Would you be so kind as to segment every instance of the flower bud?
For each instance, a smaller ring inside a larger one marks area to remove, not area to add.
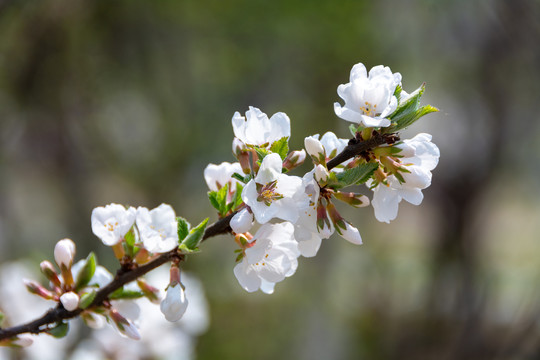
[[[137,328],[124,317],[114,309],[110,309],[109,316],[118,331],[121,335],[125,336],[134,340],[140,340],[141,338],[140,334]]]
[[[160,303],[159,289],[156,288],[147,283],[144,279],[140,278],[136,281],[138,286],[146,297],[153,303],[158,304]]]
[[[344,221],[345,225],[345,229],[341,232],[341,236],[346,240],[354,244],[358,245],[362,244],[362,239],[357,228],[351,225],[351,224],[346,221]]]
[[[23,282],[28,291],[33,294],[37,295],[45,299],[50,300],[54,298],[54,294],[45,288],[40,284],[32,280],[27,279],[23,279]]]
[[[13,345],[19,347],[27,347],[33,344],[33,338],[29,335],[21,334],[23,335],[18,335],[12,342],[11,340],[11,345]]]
[[[234,155],[237,159],[241,152],[243,152],[246,146],[245,145],[241,140],[235,137],[233,140],[232,145],[232,151]]]
[[[244,233],[250,230],[253,225],[254,220],[253,215],[246,207],[234,215],[230,222],[230,226],[234,232],[238,234],[240,233]]]
[[[321,142],[316,138],[314,136],[310,136],[305,138],[304,144],[308,154],[312,157],[316,164],[319,164],[324,162],[326,157],[325,151],[323,146]]]
[[[187,308],[188,304],[182,284],[176,284],[172,286],[169,286],[167,290],[165,299],[160,303],[160,309],[163,314],[168,321],[173,322],[180,320]]]
[[[302,165],[305,160],[306,156],[306,152],[303,150],[299,150],[301,151],[293,151],[288,154],[283,163],[283,168],[287,169],[289,171],[301,165]]]
[[[337,199],[357,208],[362,207],[368,206],[370,202],[368,198],[364,195],[351,192],[342,192],[338,191],[334,193],[334,197]]]
[[[70,268],[73,262],[74,257],[75,253],[75,245],[73,241],[69,239],[64,239],[59,241],[56,245],[54,250],[54,254],[55,260],[59,267],[63,267]]]
[[[329,175],[329,173],[325,166],[318,164],[315,168],[314,176],[316,181],[321,185],[325,185]]]
[[[41,271],[52,284],[56,287],[61,287],[61,283],[59,279],[53,264],[51,262],[47,261],[43,261],[40,263],[40,267]]]
[[[79,305],[79,295],[73,292],[67,292],[60,296],[60,301],[66,310],[71,311],[73,311],[77,309]]]

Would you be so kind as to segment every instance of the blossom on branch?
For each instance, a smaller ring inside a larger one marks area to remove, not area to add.
[[[246,145],[265,146],[279,140],[284,137],[290,138],[290,119],[285,113],[279,112],[275,114],[269,119],[267,115],[257,108],[250,106],[244,117],[236,111],[232,119],[232,124],[235,137],[239,139]]]
[[[166,204],[161,204],[160,206],[152,210],[140,206],[137,211],[136,223],[139,231],[140,237],[145,249],[152,253],[161,253],[169,251],[178,246],[178,239],[176,215],[172,207]]]
[[[246,205],[250,207],[258,223],[264,224],[273,218],[279,218],[283,220],[294,222],[298,219],[298,206],[297,201],[293,198],[303,193],[302,183],[302,179],[296,176],[290,176],[282,173],[282,160],[278,154],[273,153],[266,156],[263,160],[257,176],[249,182],[244,188],[242,194],[242,199]]]
[[[226,162],[222,162],[220,165],[210,164],[205,168],[204,173],[204,177],[209,189],[212,191],[217,191],[228,183],[230,184],[229,189],[234,190],[237,182],[239,181],[231,176],[235,173],[242,174],[243,172],[241,165],[237,162],[233,163]]]
[[[366,68],[362,63],[357,63],[351,70],[349,83],[339,85],[337,91],[339,96],[345,101],[344,107],[338,103],[334,103],[334,109],[337,116],[343,119],[354,123],[361,124],[366,127],[385,127],[389,126],[391,122],[385,118],[396,110],[398,103],[397,98],[393,95],[397,85],[401,84],[401,73],[391,73],[390,68],[379,65],[372,68],[368,74]]]
[[[246,291],[253,292],[259,289],[266,293],[273,293],[274,284],[294,274],[298,265],[297,259],[300,254],[297,243],[293,237],[294,231],[294,227],[289,221],[277,224],[265,224],[259,229],[250,242],[248,247],[245,251],[245,255],[240,263],[235,266],[234,273],[240,284]]]
[[[105,245],[110,246],[118,244],[129,231],[135,222],[136,212],[135,208],[131,207],[127,209],[123,206],[118,204],[113,203],[102,207],[98,207],[93,210],[91,217],[92,231]]]
[[[423,199],[423,195],[421,190],[430,186],[432,176],[431,172],[437,165],[440,154],[438,147],[431,142],[431,135],[422,133],[409,140],[404,140],[402,144],[395,145],[402,150],[399,154],[404,156],[399,160],[406,171],[400,172],[404,182],[400,181],[395,175],[389,175],[384,182],[380,182],[372,189],[374,193],[372,203],[374,210],[376,219],[381,222],[386,222],[388,223],[396,218],[398,211],[398,206],[402,199],[414,205],[419,205]],[[368,181],[367,185],[371,187],[375,181]]]

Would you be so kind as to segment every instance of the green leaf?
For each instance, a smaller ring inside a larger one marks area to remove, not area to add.
[[[178,228],[178,232],[179,242],[181,242],[188,234],[191,227],[190,223],[185,219],[181,217],[177,217]]]
[[[356,135],[356,133],[358,129],[358,125],[352,124],[350,124],[349,127],[349,129],[353,137],[357,136]]]
[[[204,219],[199,225],[192,229],[191,229],[189,233],[183,241],[182,240],[181,246],[182,246],[189,250],[195,250],[198,245],[201,241],[203,237],[208,221],[208,218]]]
[[[84,309],[91,305],[95,298],[97,293],[95,290],[93,290],[89,293],[84,293],[81,297],[79,303],[79,308]]]
[[[261,161],[270,153],[266,148],[254,147],[254,149],[256,152],[258,156],[260,161]]]
[[[397,98],[399,104],[401,98],[402,88],[402,86],[401,85],[397,85],[393,95]]]
[[[140,298],[144,296],[144,293],[140,291],[134,290],[128,290],[123,287],[118,289],[109,295],[109,299],[113,300],[122,299],[133,299]]]
[[[400,118],[396,125],[394,126],[392,132],[395,132],[405,128],[411,125],[425,115],[434,112],[438,112],[438,109],[430,105],[425,105],[419,109],[414,112],[409,113],[406,115]]]
[[[49,334],[56,338],[62,338],[66,336],[69,330],[69,327],[68,322],[58,322],[55,327],[46,331]]]
[[[95,254],[92,251],[88,256],[85,263],[82,268],[77,277],[75,283],[75,290],[76,292],[88,285],[90,281],[94,275],[96,268],[97,263]]]
[[[272,143],[270,150],[275,153],[278,153],[282,159],[283,160],[285,159],[289,151],[288,141],[289,137],[284,137]]]
[[[378,163],[365,163],[367,164],[362,164],[350,169],[347,169],[340,173],[336,174],[336,175],[341,187],[358,184],[362,184],[368,180],[373,173],[378,167]]]
[[[5,316],[1,311],[0,314],[0,329],[1,327],[3,322],[5,318]]]
[[[429,114],[429,113],[438,111],[438,109],[430,105],[420,107],[420,99],[425,90],[425,84],[422,84],[419,88],[409,95],[404,101],[400,103],[395,111],[388,118],[392,120],[393,125],[384,129],[384,133],[393,133],[409,126],[425,115]]]
[[[242,200],[241,196],[243,189],[243,185],[239,183],[236,184],[236,189],[233,197],[231,201],[232,201],[231,204],[232,202],[231,210],[236,210],[239,206],[243,204],[243,200]]]
[[[209,191],[208,194],[209,200],[211,204],[215,209],[219,211],[220,209],[220,205],[217,198],[218,198],[218,192],[216,191]]]

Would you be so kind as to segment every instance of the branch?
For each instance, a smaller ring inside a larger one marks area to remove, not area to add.
[[[94,300],[87,309],[103,305],[110,295],[112,293],[126,284],[138,278],[156,268],[174,259],[183,259],[183,255],[175,249],[169,252],[160,255],[151,261],[143,265],[127,270],[123,268],[119,269],[114,279],[107,285],[98,291]],[[68,311],[59,303],[56,307],[49,310],[40,318],[22,325],[16,326],[10,328],[0,329],[0,341],[8,339],[20,334],[27,333],[38,334],[46,331],[50,329],[50,325],[53,325],[63,320],[70,319],[78,316],[85,310],[81,309],[77,309],[73,311]],[[372,138],[364,141],[357,138],[351,139],[343,151],[327,163],[328,170],[364,152],[383,144],[392,144],[400,139],[394,134],[381,134],[375,131]],[[202,240],[222,234],[231,232],[230,223],[232,217],[237,213],[235,212],[215,222],[206,229]]]

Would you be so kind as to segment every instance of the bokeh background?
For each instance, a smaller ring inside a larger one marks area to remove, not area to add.
[[[292,118],[291,148],[300,149],[305,136],[330,131],[347,138],[347,124],[332,113],[338,84],[347,82],[351,66],[360,61],[370,67],[381,63],[402,74],[404,90],[412,91],[425,81],[428,89],[422,101],[441,108],[441,112],[427,116],[401,135],[405,139],[419,132],[429,132],[441,150],[441,159],[421,207],[401,203],[398,218],[389,225],[376,222],[371,207],[346,213],[359,228],[365,243],[359,248],[336,237],[324,242],[317,258],[301,259],[297,274],[277,286],[275,295],[246,294],[233,276],[235,243],[227,235],[209,240],[201,254],[190,258],[185,267],[202,281],[209,302],[211,326],[196,342],[197,359],[535,359],[540,357],[540,123],[537,108],[540,95],[540,3],[535,0],[410,0],[404,1],[262,0],[136,1],[1,0],[0,7],[0,263],[26,258],[37,266],[40,259],[52,259],[53,245],[66,236],[77,242],[79,257],[94,249],[103,264],[114,264],[111,252],[90,231],[90,213],[94,207],[113,202],[154,207],[165,201],[194,223],[207,216],[216,219],[208,201],[202,171],[209,162],[231,161],[232,114],[254,104],[268,114],[284,111]]]

